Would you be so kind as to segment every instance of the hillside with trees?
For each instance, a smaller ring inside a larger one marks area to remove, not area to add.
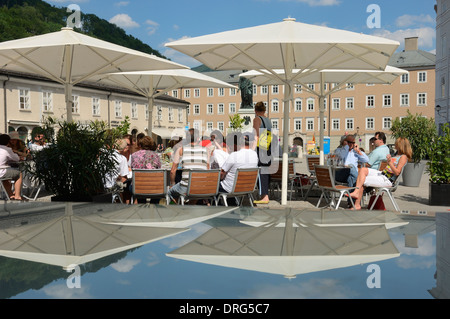
[[[0,42],[43,34],[57,31],[66,26],[66,20],[69,15],[65,8],[58,8],[47,3],[41,0],[0,0]],[[125,30],[93,14],[89,14],[81,13],[82,24],[82,28],[75,30],[81,33],[136,50],[161,57],[166,58],[159,52],[135,37],[126,34]]]

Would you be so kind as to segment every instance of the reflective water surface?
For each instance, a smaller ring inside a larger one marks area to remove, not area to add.
[[[242,299],[316,298],[383,299],[409,298],[416,299],[449,298],[450,253],[448,247],[450,236],[450,219],[448,213],[420,212],[403,212],[397,215],[391,212],[300,210],[288,209],[276,210],[229,207],[137,205],[84,203],[4,203],[0,209],[0,298],[39,299],[63,298]]]

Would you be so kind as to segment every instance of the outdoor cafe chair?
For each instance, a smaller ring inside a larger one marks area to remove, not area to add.
[[[311,190],[317,185],[317,181],[315,173],[315,165],[319,165],[320,163],[320,156],[316,155],[306,155],[307,167],[310,174],[309,179],[309,187],[303,199],[303,200],[307,200],[308,197]],[[302,192],[303,194],[303,189]]]
[[[235,178],[231,191],[228,193],[219,193],[217,203],[222,199],[225,206],[228,206],[227,202],[227,198],[236,198],[236,199],[241,207],[245,196],[248,196],[251,205],[253,208],[253,194],[256,188],[258,180],[259,172],[259,168],[237,168]],[[241,198],[240,204],[238,198]]]
[[[132,169],[132,198],[131,203],[133,203],[135,199],[142,198],[148,199],[157,198],[163,198],[166,200],[166,204],[169,205],[168,186],[168,177],[167,170],[163,169]]]
[[[0,193],[2,193],[2,197],[6,200],[10,200],[10,198],[3,183],[4,181],[8,181],[11,182],[11,179],[3,178],[1,178],[0,181]]]
[[[338,209],[344,195],[347,194],[348,198],[349,198],[353,208],[354,208],[354,204],[353,200],[350,195],[350,192],[356,188],[342,185],[336,185],[334,179],[330,166],[322,165],[315,165],[315,174],[318,186],[322,193],[316,206],[318,208],[321,202],[322,198],[328,199],[328,192],[330,195],[330,201],[329,206],[337,210]],[[335,203],[335,194],[339,192],[339,199]]]
[[[277,172],[271,174],[270,179],[270,189],[273,195],[274,193],[274,189],[277,189],[278,194],[280,194],[280,198],[281,198],[281,194],[282,174],[282,163],[280,160],[278,163],[278,167]],[[294,188],[296,180],[296,176],[294,166],[294,162],[290,161],[288,164],[288,185],[290,189],[290,200],[292,200],[292,195],[294,191]],[[302,193],[302,198],[303,196],[303,191],[300,184],[300,188]]]
[[[193,199],[210,199],[214,201],[216,206],[218,205],[217,196],[219,192],[220,180],[220,169],[201,170],[189,169],[189,175],[188,186],[186,195],[180,195],[179,203],[182,205],[188,200]]]

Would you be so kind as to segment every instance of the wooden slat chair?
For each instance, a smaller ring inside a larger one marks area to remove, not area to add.
[[[131,202],[133,203],[134,199],[143,198],[147,199],[158,198],[165,198],[167,206],[169,204],[168,187],[168,177],[167,170],[163,169],[132,169],[132,198]]]
[[[273,195],[274,193],[275,188],[276,189],[281,199],[281,195],[282,173],[282,163],[283,162],[279,161],[277,172],[271,174],[270,179],[270,189],[272,193]],[[295,176],[294,162],[289,162],[288,165],[288,185],[290,189],[290,200],[292,200],[292,195],[294,190],[295,180],[296,174]],[[302,196],[303,198],[303,194],[302,192]]]
[[[179,202],[182,206],[189,199],[213,199],[217,207],[217,196],[219,192],[220,180],[220,169],[202,170],[193,170],[189,170],[189,176],[188,187],[186,195],[180,195],[180,200]]]
[[[330,166],[320,165],[315,165],[315,174],[317,181],[317,186],[323,191],[320,197],[316,207],[320,205],[322,198],[327,198],[327,193],[330,193],[330,207],[331,207],[337,210],[344,195],[347,194],[350,199],[351,203],[354,209],[354,204],[353,200],[350,196],[350,192],[356,188],[342,185],[336,185],[334,180]],[[336,192],[340,194],[337,202],[335,202],[335,196]]]
[[[320,163],[320,156],[314,155],[306,155],[307,167],[310,174],[309,179],[309,185],[310,185],[303,199],[303,200],[307,200],[308,197],[310,192],[317,184],[317,180],[315,174],[315,165],[319,165]]]
[[[1,192],[3,197],[1,198],[4,198],[6,200],[10,200],[10,198],[6,190],[6,188],[3,183],[4,181],[7,182],[7,181],[11,183],[11,179],[2,178],[1,180],[0,178],[0,192]]]
[[[253,208],[253,194],[256,188],[257,182],[258,182],[259,168],[239,168],[236,170],[236,174],[233,186],[229,193],[218,193],[218,203],[222,199],[225,206],[228,206],[227,202],[227,198],[236,198],[238,201],[238,205],[242,206],[244,197],[248,196],[251,205]],[[240,204],[238,198],[240,198]]]

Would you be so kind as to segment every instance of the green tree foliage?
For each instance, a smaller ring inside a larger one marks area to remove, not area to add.
[[[47,3],[41,0],[0,0],[0,42],[33,36],[57,31],[66,26],[67,17],[71,14],[67,12],[66,7],[58,8]],[[167,58],[140,40],[126,33],[123,29],[111,23],[92,14],[82,14],[82,29],[77,31],[106,41],[160,57]]]

